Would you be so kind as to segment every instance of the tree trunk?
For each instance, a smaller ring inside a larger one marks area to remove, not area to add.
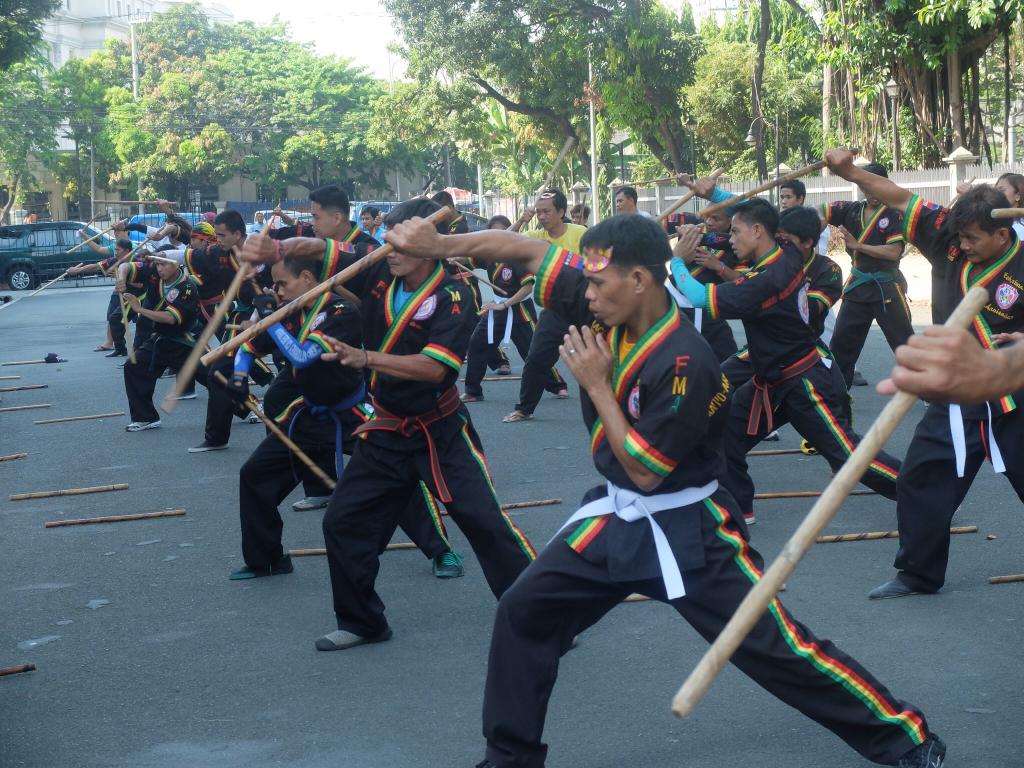
[[[958,52],[955,51],[947,55],[947,74],[949,94],[950,117],[954,149],[964,145],[965,141],[964,134],[962,80],[961,64]]]
[[[1003,83],[1003,123],[1002,127],[1003,145],[1002,162],[1010,162],[1010,122],[1011,100],[1011,59],[1010,34],[1009,28],[1005,31],[1003,51],[1004,56]]]
[[[823,151],[828,148],[831,144],[830,136],[831,132],[831,109],[832,87],[832,71],[831,64],[826,62],[823,66],[822,96],[821,101],[822,135],[822,143]],[[825,168],[822,175],[827,175],[828,171]]]
[[[7,218],[15,200],[20,182],[20,175],[14,175],[7,187],[7,198],[0,211],[0,223],[7,223]]]
[[[759,179],[767,179],[767,167],[763,137],[765,120],[762,107],[762,94],[763,78],[766,50],[771,28],[771,20],[769,0],[760,0],[760,14],[757,44],[757,52],[754,64],[752,96],[753,126],[753,136],[755,140],[755,150]]]

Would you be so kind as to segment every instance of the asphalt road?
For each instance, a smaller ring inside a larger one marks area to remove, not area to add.
[[[0,454],[29,451],[27,459],[0,463],[2,554],[0,565],[0,666],[34,662],[34,673],[0,678],[0,766],[19,767],[245,768],[258,766],[393,768],[474,766],[481,758],[480,708],[494,601],[459,531],[452,538],[467,557],[467,577],[445,582],[432,578],[428,562],[417,552],[385,553],[379,583],[395,633],[392,642],[341,653],[317,653],[312,640],[334,627],[324,558],[297,559],[293,576],[230,583],[226,575],[240,564],[236,471],[264,431],[236,421],[230,451],[190,456],[184,449],[201,441],[205,394],[180,406],[160,430],[128,435],[122,418],[34,426],[32,420],[126,410],[119,362],[89,351],[100,341],[107,290],[50,290],[0,310],[0,361],[40,358],[52,350],[69,359],[65,364],[0,367],[0,375],[22,376],[1,386],[41,383],[48,389],[3,394],[3,406],[50,402],[46,409],[0,414]],[[1008,768],[1021,765],[1022,584],[989,586],[988,576],[1022,572],[1022,509],[1009,485],[985,466],[956,522],[979,525],[980,534],[955,537],[947,588],[938,596],[869,603],[865,592],[891,575],[895,540],[816,546],[790,581],[784,601],[799,618],[855,656],[898,695],[919,705],[950,747],[949,766]],[[655,603],[624,604],[588,633],[564,662],[547,721],[551,768],[763,766],[857,768],[868,764],[833,736],[767,695],[735,670],[727,670],[691,719],[678,721],[669,710],[670,698],[707,645],[669,608]],[[516,383],[486,383],[487,401],[471,406],[502,501],[562,497],[563,505],[521,511],[515,519],[538,546],[551,537],[587,487],[596,483],[576,400],[544,399],[533,422],[505,426],[499,419],[516,402]],[[831,476],[822,458],[785,456],[751,459],[759,491],[821,489]],[[766,558],[775,555],[812,501],[762,502],[752,536]],[[851,498],[831,527],[836,532],[894,529],[894,504],[875,497]],[[46,520],[155,510],[183,506],[188,516],[122,524],[43,529]],[[320,513],[286,511],[286,547],[321,546]],[[8,502],[10,493],[101,485],[127,481],[127,492]],[[891,357],[880,335],[872,334],[860,368],[873,383],[885,372]],[[858,425],[868,425],[883,404],[870,387],[855,390]],[[914,415],[888,447],[902,457],[912,430]],[[761,447],[795,447],[798,437],[787,427],[780,442]]]

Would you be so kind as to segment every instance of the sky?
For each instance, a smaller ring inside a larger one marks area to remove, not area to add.
[[[200,0],[200,6],[215,5],[226,7],[233,13],[236,20],[248,20],[268,24],[276,14],[289,23],[292,37],[301,42],[313,44],[320,53],[337,55],[348,58],[381,79],[389,78],[389,63],[396,79],[400,78],[404,72],[404,62],[392,54],[390,62],[387,45],[397,39],[392,23],[378,0],[300,0],[293,5],[274,0]]]

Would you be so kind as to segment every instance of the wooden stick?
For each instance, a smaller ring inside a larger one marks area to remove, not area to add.
[[[57,282],[61,280],[74,268],[83,266],[83,263],[79,263],[76,267],[70,267],[57,277],[43,285],[27,296],[31,297],[36,295]]]
[[[16,380],[22,378],[18,375],[7,375],[3,376],[0,376],[0,380]]]
[[[480,276],[470,269],[466,267],[457,261],[453,260],[448,260],[448,262],[454,265],[460,270],[463,275],[473,278],[491,288],[496,294],[507,297],[508,293],[502,289],[496,286],[487,279]]]
[[[74,246],[63,254],[59,255],[66,255],[74,252],[85,245],[98,239],[104,235],[114,230],[121,222],[119,219],[115,224]]]
[[[36,665],[30,663],[4,668],[0,668],[0,676],[8,676],[37,670],[36,669]]]
[[[326,548],[309,548],[305,549],[298,549],[290,550],[286,553],[292,557],[326,556],[327,553]],[[416,544],[411,542],[400,542],[388,544],[385,549],[386,551],[407,550],[413,550],[418,548]]]
[[[323,482],[326,487],[333,491],[336,486],[336,481],[325,472],[293,441],[287,435],[276,423],[259,408],[258,400],[250,394],[249,398],[243,404],[251,413],[255,414],[274,435],[304,464]],[[223,385],[228,386],[228,379],[219,371],[214,371],[214,377]]]
[[[223,319],[232,305],[241,285],[248,276],[250,269],[249,263],[241,263],[230,285],[224,293],[223,297],[186,360],[179,370],[174,386],[168,392],[161,403],[161,407],[164,412],[169,414],[173,412],[177,405],[177,399],[185,390],[191,381],[196,370],[200,363],[200,358]]]
[[[637,593],[633,593],[624,598],[622,602],[636,602],[649,601],[652,599],[650,597]]]
[[[555,159],[544,182],[538,189],[536,193],[538,195],[544,192],[544,190],[550,187],[558,170],[564,159],[576,142],[576,137],[567,138]]]
[[[773,492],[757,493],[753,496],[755,500],[772,500],[796,498],[817,498],[823,495],[826,491],[792,491],[788,492]],[[862,489],[851,490],[847,495],[854,496],[877,495],[877,491]]]
[[[550,498],[541,500],[507,503],[501,505],[501,509],[505,511],[514,509],[529,508],[544,506],[557,505],[562,503],[562,498]]]
[[[656,185],[673,181],[679,181],[682,174],[667,176],[651,179],[627,181],[612,186],[613,190],[628,186],[638,187],[643,186]]]
[[[819,544],[871,540],[890,539],[899,538],[899,531],[880,531],[876,532],[868,532],[818,536],[814,541]],[[976,533],[978,530],[977,526],[964,526],[960,527],[952,527],[949,531],[951,535],[961,534]]]
[[[775,560],[761,578],[748,593],[724,628],[676,694],[672,703],[672,712],[681,717],[690,713],[775,598],[780,589],[837,511],[847,495],[860,480],[874,458],[916,402],[916,398],[908,392],[898,392],[890,401],[834,478]],[[965,328],[988,301],[987,289],[976,286],[969,291],[945,323],[947,327]]]
[[[40,360],[17,361],[13,361],[0,363],[0,365],[8,366],[35,364],[45,363],[48,362],[44,359],[38,359]]]
[[[6,387],[0,388],[0,392],[10,392],[28,390],[33,390],[45,388],[49,386],[45,384],[33,384],[31,385],[26,385]]]
[[[26,410],[46,408],[52,407],[48,404],[33,404],[31,405],[13,406],[0,408],[0,412],[10,412]]]
[[[174,509],[154,512],[121,515],[51,521],[44,522],[44,528],[50,528],[129,521],[169,517],[177,517],[186,515],[185,509]]]
[[[98,200],[94,202],[106,205],[158,205],[157,201],[122,200]]]
[[[723,210],[736,204],[779,186],[788,181],[794,180],[819,170],[826,166],[826,160],[821,160],[785,175],[760,185],[734,198],[707,207],[698,212],[698,216],[705,218],[711,214]],[[857,153],[857,149],[852,149],[851,152]]]
[[[951,199],[946,207],[951,209],[959,198],[961,194],[957,193]],[[964,182],[969,186],[973,185],[976,180],[976,177],[971,177]]]
[[[490,376],[482,378],[481,381],[485,382],[506,381],[519,381],[523,378],[520,376],[514,376],[511,375],[507,376]]]
[[[691,188],[691,191],[672,204],[669,208],[658,217],[658,222],[662,224],[677,210],[695,197],[696,193]],[[717,180],[726,171],[722,168],[716,168],[710,175],[710,177]]]
[[[1024,208],[1004,208],[1002,209],[993,209],[991,215],[993,219],[1015,219],[1024,217]]]
[[[129,487],[127,483],[120,483],[100,486],[49,491],[14,494],[9,496],[9,501],[15,501],[54,497],[58,496],[79,495],[112,491],[127,490]]]
[[[301,308],[311,303],[320,296],[369,268],[383,259],[392,252],[393,248],[390,243],[386,243],[305,293],[276,310],[272,313],[204,355],[199,359],[204,365],[208,365],[238,348],[247,341]],[[434,224],[453,215],[454,211],[450,208],[446,207],[430,215],[427,220]]]
[[[765,456],[786,455],[799,454],[803,453],[801,449],[797,448],[790,448],[788,449],[775,449],[751,451],[746,454],[748,456]]]
[[[62,423],[76,421],[101,419],[103,418],[124,416],[126,412],[113,412],[91,415],[78,416],[39,420],[34,420],[32,424],[45,424]]]
[[[18,453],[0,456],[0,462],[11,461],[29,456],[27,452]]]
[[[989,584],[998,584],[1011,583],[1024,582],[1024,574],[995,576],[989,579]]]

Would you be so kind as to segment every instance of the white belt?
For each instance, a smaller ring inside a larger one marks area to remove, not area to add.
[[[645,519],[649,522],[668,599],[675,599],[686,595],[681,573],[666,536],[653,515],[658,512],[682,507],[697,503],[711,496],[718,488],[719,483],[715,480],[701,488],[689,488],[669,493],[645,495],[618,487],[611,482],[607,483],[608,495],[584,505],[573,514],[560,529],[559,533],[574,523],[584,519],[614,514],[627,523]]]
[[[952,403],[949,407],[949,421],[955,456],[958,477],[963,478],[965,473],[966,453],[966,447],[965,430],[961,407]],[[992,419],[991,406],[986,402],[987,412],[988,439],[990,459],[995,473],[1004,473],[1006,469],[1000,450],[995,438],[992,426]]]
[[[504,336],[500,343],[506,345],[510,343],[513,325],[513,312],[512,308],[506,308],[506,319]],[[489,345],[494,343],[494,310],[487,312],[487,339]],[[508,299],[495,296],[493,302],[499,304],[504,304]]]
[[[699,334],[702,328],[702,308],[695,307],[690,300],[670,283],[666,283],[667,288],[679,307],[693,310],[694,314],[693,325]]]

